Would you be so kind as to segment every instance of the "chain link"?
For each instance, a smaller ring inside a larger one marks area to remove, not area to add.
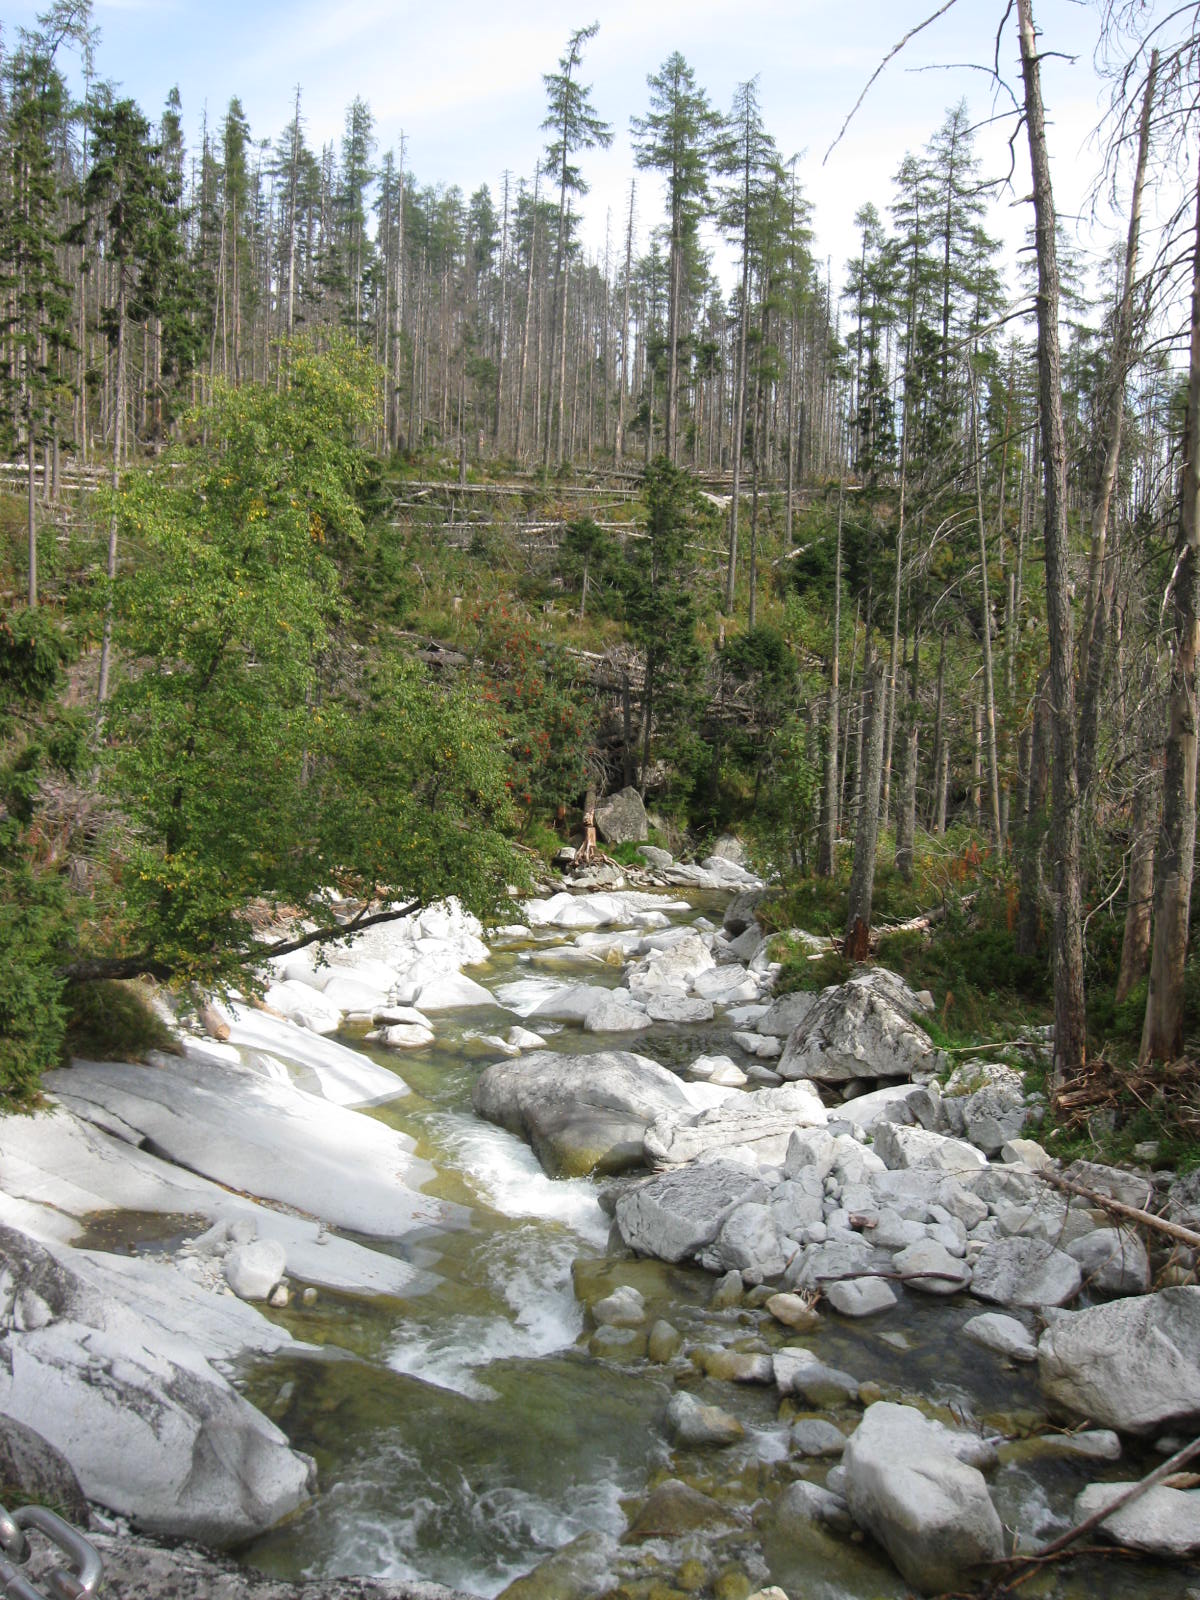
[[[11,1513],[0,1507],[0,1600],[88,1600],[98,1592],[103,1579],[103,1566],[98,1551],[84,1536],[58,1515],[42,1507],[24,1506]],[[17,1569],[27,1563],[31,1552],[25,1529],[34,1529],[67,1559],[68,1566],[55,1566],[44,1578],[47,1589],[39,1589]]]

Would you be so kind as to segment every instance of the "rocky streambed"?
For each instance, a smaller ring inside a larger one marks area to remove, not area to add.
[[[1016,1549],[1037,1549],[1185,1444],[1200,1415],[1200,1297],[1186,1252],[1166,1257],[1096,1202],[1052,1187],[1020,1073],[978,1061],[947,1068],[921,1026],[922,1001],[889,973],[867,969],[835,991],[775,998],[750,875],[719,859],[676,871],[671,892],[564,892],[529,902],[490,940],[452,905],[369,931],[320,965],[305,952],[276,964],[265,1010],[232,1006],[222,1041],[183,1030],[180,1055],[142,1064],[80,1063],[50,1079],[53,1110],[0,1123],[0,1411],[65,1457],[101,1519],[109,1563],[137,1595],[166,1558],[121,1543],[135,1529],[239,1551],[245,1579],[189,1555],[181,1594],[280,1594],[358,1572],[381,1580],[354,1593],[597,1596],[895,1595],[967,1588]],[[1149,1491],[1089,1538],[1137,1555],[1048,1566],[1024,1590],[1180,1596],[1197,1582],[1200,1493],[1185,1474]],[[1160,1203],[1168,1177],[1078,1165],[1067,1177],[1129,1206]],[[1186,1179],[1169,1185],[1171,1213],[1196,1227],[1200,1188]]]

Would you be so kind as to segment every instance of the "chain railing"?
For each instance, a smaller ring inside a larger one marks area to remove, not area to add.
[[[57,1514],[39,1506],[26,1506],[10,1512],[0,1505],[0,1600],[86,1600],[99,1592],[103,1576],[103,1566],[100,1556],[90,1541]],[[19,1570],[28,1562],[31,1552],[26,1530],[35,1530],[66,1559],[66,1565],[52,1567],[41,1580],[45,1587],[38,1587]]]

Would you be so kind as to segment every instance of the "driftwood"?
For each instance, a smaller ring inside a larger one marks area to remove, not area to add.
[[[1041,1180],[1060,1190],[1079,1196],[1119,1217],[1136,1222],[1195,1249],[1200,1249],[1200,1233],[1171,1222],[1139,1208],[1133,1207],[1052,1172],[1040,1170],[1035,1174]]]

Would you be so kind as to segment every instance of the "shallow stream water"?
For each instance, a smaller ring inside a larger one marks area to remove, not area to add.
[[[650,1322],[665,1316],[692,1342],[769,1349],[796,1338],[754,1307],[711,1308],[715,1279],[696,1269],[607,1256],[609,1225],[592,1181],[548,1179],[526,1144],[472,1115],[470,1087],[494,1053],[475,1036],[511,1027],[513,1014],[485,1008],[438,1019],[434,1046],[400,1054],[373,1051],[413,1092],[372,1113],[413,1136],[438,1171],[437,1192],[470,1208],[468,1228],[395,1242],[392,1247],[438,1274],[433,1291],[407,1300],[363,1301],[323,1293],[314,1306],[275,1313],[297,1337],[326,1350],[256,1363],[243,1374],[245,1390],[319,1466],[321,1491],[314,1504],[243,1553],[248,1563],[279,1576],[318,1578],[352,1573],[429,1578],[489,1597],[582,1532],[620,1533],[647,1486],[668,1475],[681,1477],[726,1505],[738,1526],[720,1550],[659,1542],[647,1548],[669,1595],[688,1555],[704,1558],[685,1570],[701,1593],[738,1598],[769,1580],[795,1600],[903,1595],[905,1586],[869,1544],[815,1534],[799,1543],[772,1530],[768,1506],[799,1475],[821,1482],[830,1464],[788,1459],[788,1426],[797,1412],[773,1390],[712,1381],[682,1361],[673,1368],[652,1365],[637,1348],[621,1363],[592,1355],[584,1304],[623,1282],[645,1294]],[[863,1323],[827,1315],[806,1343],[888,1399],[913,1400],[984,1432],[1012,1437],[1043,1426],[1034,1370],[1008,1365],[962,1338],[959,1329],[980,1305],[904,1293],[895,1311]],[[1139,1477],[1147,1465],[1025,1461],[1019,1441],[990,1480],[1001,1518],[1035,1543],[1068,1527],[1073,1494],[1094,1477]],[[1133,1595],[1176,1600],[1197,1575],[1151,1562],[1095,1561],[1041,1573],[1022,1595]],[[632,1048],[677,1069],[706,1050],[741,1055],[718,1016],[716,1024],[659,1027],[619,1041],[563,1027],[548,1042],[561,1051]],[[746,1441],[726,1451],[673,1451],[662,1429],[663,1411],[677,1381],[743,1419]],[[619,967],[553,972],[543,942],[498,949],[488,969],[472,973],[513,1005],[552,981],[618,982]],[[829,1414],[850,1432],[862,1407]]]

